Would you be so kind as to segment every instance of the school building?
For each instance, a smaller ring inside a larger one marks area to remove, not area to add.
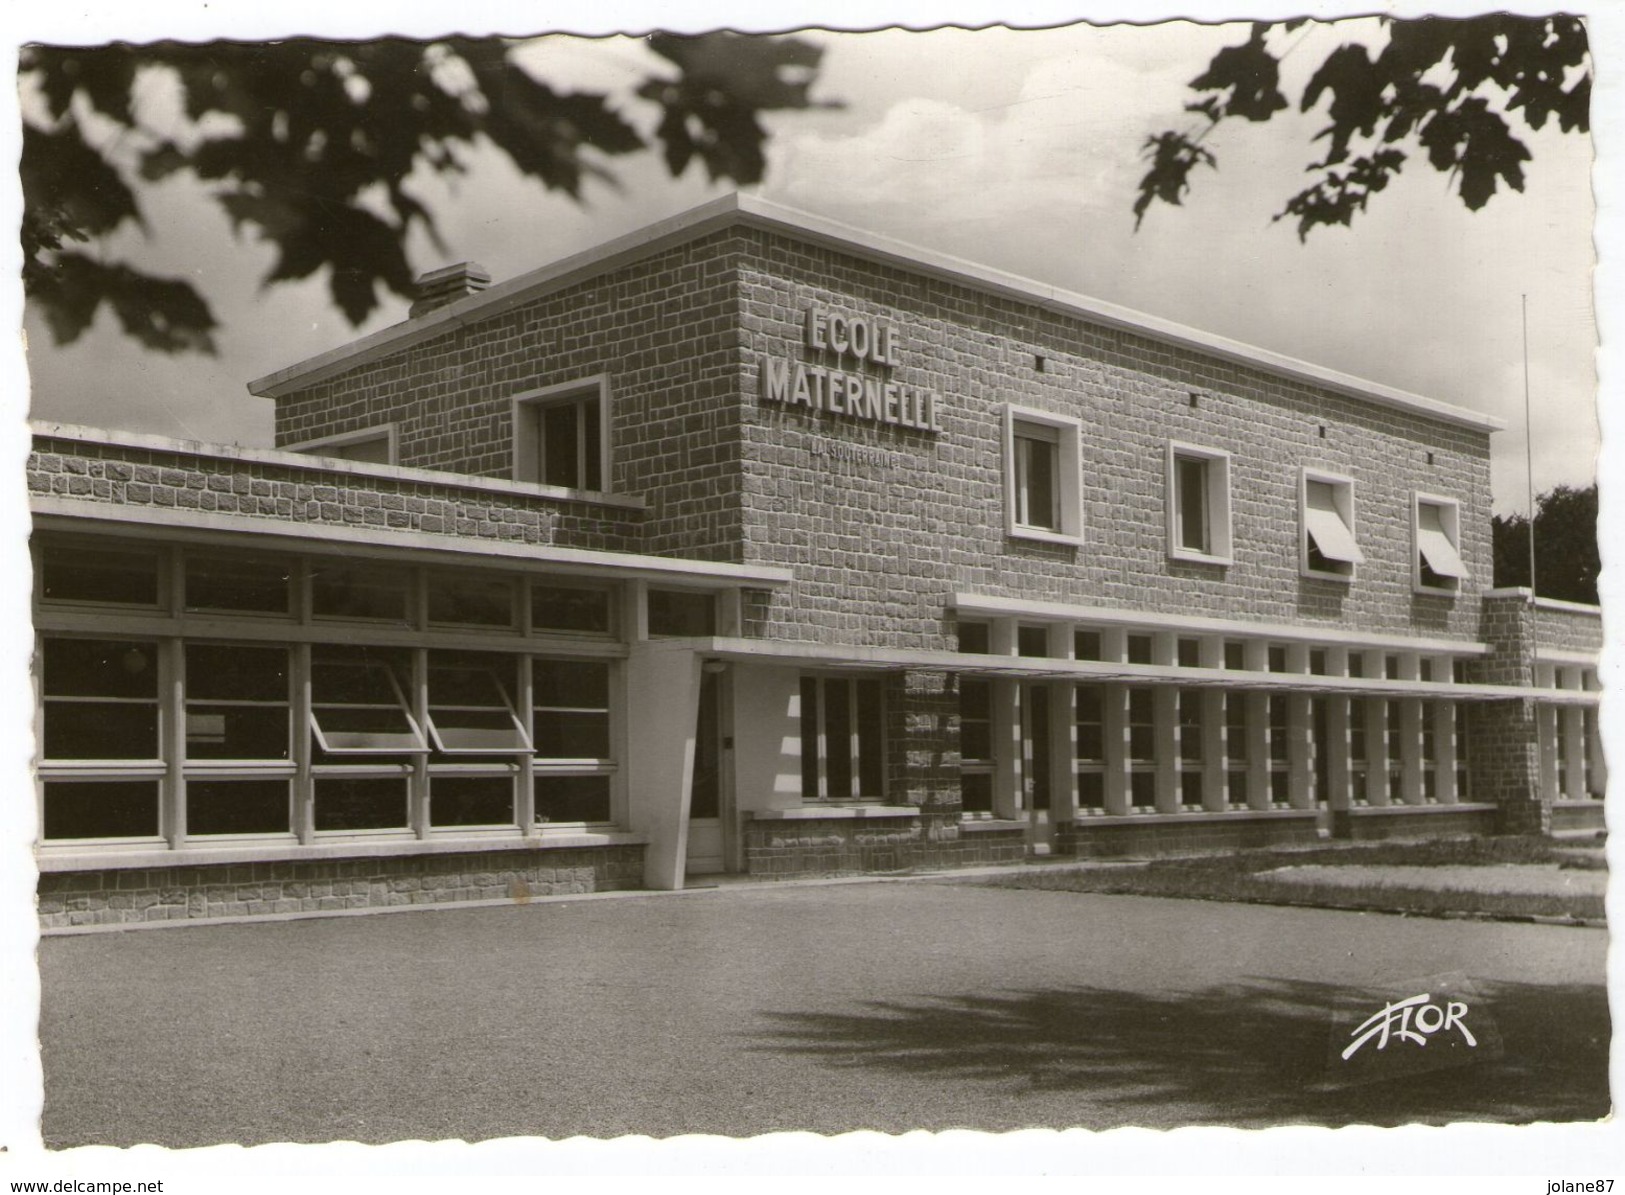
[[[709,873],[783,877],[1366,839],[1601,828],[1604,775],[1597,724],[1600,611],[1491,587],[1490,445],[1495,419],[738,195],[499,284],[471,263],[428,274],[407,321],[249,383],[276,408],[274,450],[39,423],[28,468],[34,531],[40,910],[45,927],[298,912],[646,887],[670,890]]]

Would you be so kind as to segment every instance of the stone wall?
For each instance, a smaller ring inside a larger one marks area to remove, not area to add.
[[[1464,805],[1398,809],[1370,807],[1338,811],[1333,814],[1333,837],[1355,841],[1377,841],[1395,839],[1429,839],[1476,835],[1494,835],[1500,828],[1499,811],[1492,805]]]
[[[499,489],[460,484],[457,478],[386,466],[339,463],[206,445],[159,450],[139,446],[139,436],[100,442],[65,433],[37,435],[26,467],[30,494],[70,499],[93,509],[95,505],[150,510],[153,522],[162,522],[164,510],[202,511],[264,520],[269,524],[297,524],[413,532],[459,538],[618,551],[638,551],[641,511],[530,493],[516,487]]]
[[[934,836],[919,816],[882,817],[770,820],[744,821],[745,872],[754,878],[783,879],[849,874],[896,872],[1022,862],[1026,853],[1026,831],[1019,825],[962,833],[954,823],[951,836]]]
[[[1212,853],[1295,845],[1312,845],[1320,841],[1317,814],[1312,809],[1253,816],[1241,812],[1212,816],[1193,814],[1163,817],[1083,818],[1056,827],[1056,854],[1084,858],[1143,857]]]
[[[37,887],[40,924],[43,929],[365,909],[489,900],[524,902],[534,897],[641,888],[643,869],[643,846],[619,846],[384,857],[329,861],[288,860],[250,863],[42,873]]]
[[[276,438],[283,446],[395,422],[401,463],[497,478],[512,478],[515,438],[512,400],[525,392],[607,374],[609,383],[612,492],[637,495],[650,506],[641,552],[725,561],[737,560],[740,542],[737,251],[732,235],[724,230],[666,250],[525,304],[493,314],[277,399]]]

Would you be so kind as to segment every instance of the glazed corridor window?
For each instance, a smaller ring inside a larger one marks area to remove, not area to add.
[[[1077,419],[1014,406],[1005,408],[1005,495],[1007,532],[1013,536],[1076,544],[1081,536],[1080,450],[1081,424]]]
[[[350,756],[422,754],[430,749],[417,720],[413,717],[403,687],[404,661],[391,658],[394,653],[375,653],[364,650],[320,647],[313,649],[311,667],[311,729],[320,752],[327,756]]]
[[[606,388],[603,377],[549,388],[517,397],[514,404],[515,438],[514,479],[580,490],[603,491],[606,487],[607,459],[605,432]]]
[[[882,799],[884,795],[884,740],[880,680],[869,678],[803,676],[800,683],[801,768],[803,800],[809,801],[827,800]]]
[[[1459,550],[1459,505],[1452,500],[1418,495],[1415,502],[1415,584],[1417,588],[1433,592],[1454,592],[1468,575]]]
[[[614,766],[611,757],[611,665],[605,661],[538,659],[532,661],[533,740],[536,760],[533,787],[537,823],[606,822],[612,818],[610,776]]]
[[[157,644],[150,641],[45,639],[42,666],[43,711],[42,764],[44,799],[43,818],[45,839],[103,839],[156,837],[159,833],[159,676]]]
[[[291,609],[292,562],[278,558],[211,556],[188,551],[184,563],[184,607],[188,610],[237,613],[287,615]]]
[[[124,550],[91,546],[74,540],[49,540],[40,547],[37,587],[42,600],[53,603],[95,603],[156,608],[160,598],[159,572],[160,554],[154,551]]]
[[[1229,455],[1221,451],[1171,443],[1168,452],[1168,527],[1170,555],[1177,559],[1213,563],[1231,563],[1229,473]]]
[[[702,591],[650,589],[647,594],[647,628],[650,636],[690,637],[708,637],[716,634],[716,599],[714,594]]]
[[[1355,566],[1365,559],[1354,537],[1354,497],[1352,480],[1330,475],[1318,475],[1306,471],[1303,476],[1301,514],[1301,568],[1306,575],[1342,579],[1352,578]]]
[[[502,658],[458,653],[431,653],[428,668],[428,731],[436,751],[450,755],[509,755],[531,752],[531,741],[510,694],[513,663]]]
[[[290,709],[287,649],[278,647],[188,644],[185,650],[185,735],[187,760],[285,761],[290,758]]]
[[[962,811],[968,813],[991,813],[993,808],[992,686],[989,681],[962,677],[960,682],[959,703],[960,712],[961,796]],[[961,624],[960,631],[962,645],[967,624]]]

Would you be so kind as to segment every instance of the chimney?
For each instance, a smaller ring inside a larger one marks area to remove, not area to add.
[[[418,296],[409,309],[409,317],[414,318],[484,290],[490,285],[491,276],[485,268],[475,262],[464,262],[423,274],[416,281]]]

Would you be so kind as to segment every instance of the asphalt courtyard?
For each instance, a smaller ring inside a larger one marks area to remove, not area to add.
[[[765,1133],[1086,1127],[1589,1120],[1608,1113],[1605,930],[912,882],[747,888],[406,914],[49,938],[40,945],[47,1145],[154,1143],[175,1147],[240,1142]],[[1466,1053],[1466,1064],[1411,1074],[1399,1041],[1355,1084],[1335,1076],[1331,1010],[1341,1002],[1378,1011],[1373,988],[1453,972],[1472,981],[1475,1013],[1499,1027],[1500,1049]]]

